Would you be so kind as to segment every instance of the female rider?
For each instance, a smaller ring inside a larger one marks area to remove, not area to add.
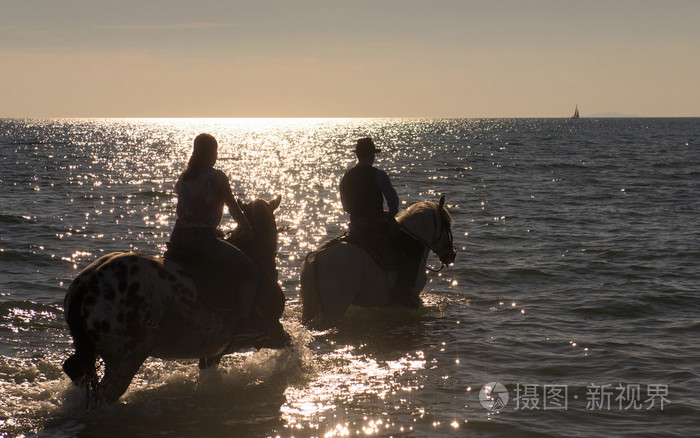
[[[231,215],[245,234],[252,236],[251,226],[234,198],[228,178],[225,173],[213,167],[218,157],[218,142],[211,134],[200,134],[195,138],[193,152],[186,167],[174,187],[178,197],[176,222],[170,240],[173,244],[185,246],[199,258],[210,260],[218,265],[224,270],[234,270],[242,282],[238,291],[239,316],[240,328],[245,332],[238,334],[247,337],[263,335],[262,331],[251,327],[249,317],[260,279],[260,270],[255,262],[235,246],[219,238],[221,234],[218,228],[223,216],[223,204],[227,206]]]

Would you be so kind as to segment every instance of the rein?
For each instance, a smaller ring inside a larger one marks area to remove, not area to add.
[[[453,238],[451,229],[443,218],[439,210],[436,211],[442,220],[440,222],[441,224],[440,233],[436,240],[431,243],[428,242],[420,236],[417,235],[399,223],[401,229],[422,244],[430,249],[439,256],[439,253],[447,248],[451,248],[453,245]],[[448,242],[444,245],[438,248],[435,247],[442,239],[446,231],[448,235]],[[435,269],[426,265],[426,268],[432,272],[440,272],[446,265],[444,262],[440,261],[441,265],[440,268]]]
[[[250,244],[243,245],[242,242],[236,242],[239,249],[242,251],[257,263],[260,266],[262,275],[269,277],[278,278],[278,273],[276,263],[277,252],[273,253],[271,258],[264,255],[252,242],[245,242]],[[236,240],[236,229],[225,232],[226,240],[232,243]]]
[[[440,267],[436,269],[426,265],[426,269],[427,269],[432,272],[436,273],[441,271],[446,265],[442,262]]]

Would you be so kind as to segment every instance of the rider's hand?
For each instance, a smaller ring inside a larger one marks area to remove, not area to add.
[[[253,243],[253,237],[252,230],[249,229],[251,228],[241,227],[239,225],[240,231],[241,229],[239,236],[240,242],[244,245],[252,245]]]
[[[237,228],[239,228],[242,236],[248,236],[252,238],[253,232],[251,225],[246,221],[245,222],[241,222],[237,224]]]

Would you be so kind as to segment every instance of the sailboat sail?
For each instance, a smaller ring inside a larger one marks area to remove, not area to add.
[[[575,110],[573,117],[572,115],[572,119],[578,119],[579,117],[579,112],[577,104]]]

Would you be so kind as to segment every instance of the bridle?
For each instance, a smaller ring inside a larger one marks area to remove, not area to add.
[[[245,242],[236,242],[237,237],[237,231],[240,228],[236,228],[225,233],[226,239],[230,243],[235,243],[242,251],[256,262],[261,269],[263,276],[269,276],[278,279],[278,274],[276,264],[277,251],[276,250],[272,253],[272,257],[268,254],[264,253],[256,246],[252,240]],[[244,209],[244,215],[246,215],[251,223],[255,222],[252,217],[249,217],[250,213],[246,213]],[[280,231],[276,229],[278,233]],[[255,234],[255,229],[253,231]]]
[[[416,235],[405,227],[401,226],[401,229],[425,246],[431,249],[440,258],[440,253],[446,250],[455,251],[453,248],[453,236],[451,228],[448,221],[444,217],[438,206],[436,212],[440,218],[441,227],[439,236],[432,242],[428,242],[421,237]],[[427,269],[433,272],[439,272],[447,265],[440,259],[441,266],[437,269],[426,266]],[[447,243],[439,247],[437,247],[446,233],[448,237]]]
[[[448,238],[447,243],[440,247],[436,249],[431,245],[431,248],[435,253],[439,255],[441,251],[447,249],[452,250],[453,246],[453,236],[451,228],[448,222],[443,218],[442,221],[442,225],[440,234],[435,242],[435,244],[439,243],[442,239],[444,234],[447,233]]]

